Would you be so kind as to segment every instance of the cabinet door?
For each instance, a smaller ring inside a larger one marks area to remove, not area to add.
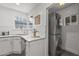
[[[17,53],[20,54],[21,52],[21,38],[17,37],[15,39],[14,37],[13,44],[13,53]]]
[[[0,55],[7,55],[12,52],[11,40],[8,39],[10,38],[0,38]]]
[[[30,55],[33,56],[44,56],[44,40],[42,38],[41,40],[37,40],[37,41],[30,42]]]

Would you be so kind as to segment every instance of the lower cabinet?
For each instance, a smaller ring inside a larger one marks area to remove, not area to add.
[[[45,54],[44,43],[44,39],[38,39],[40,40],[32,41],[28,42],[27,40],[26,45],[26,55],[29,56],[44,56]]]
[[[10,38],[0,38],[0,55],[7,55],[12,52],[12,49],[11,42]]]
[[[20,54],[21,54],[21,38],[19,37],[14,37],[13,42],[13,50],[12,48],[13,52],[13,53]]]
[[[12,53],[21,54],[23,52],[25,54],[27,55],[25,56],[45,56],[45,52],[44,39],[35,40],[31,41],[27,41],[23,40],[19,37],[3,37],[5,38],[0,38],[0,55],[4,55],[4,56]]]
[[[12,53],[21,54],[21,38],[19,37],[2,37],[4,38],[0,38],[0,55],[4,55],[4,56]]]

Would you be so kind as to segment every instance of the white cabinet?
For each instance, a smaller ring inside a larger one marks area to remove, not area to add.
[[[7,55],[12,53],[21,54],[21,46],[22,48],[21,43],[21,38],[19,37],[3,37],[1,38],[0,39],[0,55]]]
[[[0,55],[6,55],[12,52],[12,49],[11,42],[10,38],[0,38]]]
[[[44,56],[45,54],[45,50],[44,41],[43,37],[42,39],[39,38],[38,40],[28,41],[22,40],[21,37],[1,37],[0,40],[0,55],[7,55],[12,53],[16,53],[17,55],[17,53],[21,54],[21,52],[25,52],[27,56]],[[26,48],[26,52],[24,51]]]
[[[31,56],[44,56],[45,54],[44,43],[44,39],[38,39],[40,40],[30,41],[26,42],[26,55]]]
[[[19,37],[14,37],[13,42],[13,53],[17,53],[20,54],[21,52],[21,38]]]

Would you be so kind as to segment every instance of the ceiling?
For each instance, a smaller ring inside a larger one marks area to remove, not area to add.
[[[13,9],[24,13],[28,13],[35,7],[36,7],[41,3],[21,3],[18,5],[15,4],[17,3],[0,3],[0,5],[5,7]]]
[[[49,13],[53,12],[54,11],[58,11],[71,5],[73,4],[71,3],[66,3],[63,5],[61,5],[58,3],[54,4],[52,4],[49,9]]]
[[[0,5],[5,7],[13,9],[21,12],[26,13],[28,14],[33,8],[38,7],[38,5],[44,4],[42,3],[21,3],[18,5],[15,4],[17,3],[0,3]],[[50,14],[53,10],[56,11],[57,11],[67,7],[72,4],[70,3],[66,3],[62,6],[59,5],[59,3],[53,3],[49,8],[49,12]]]

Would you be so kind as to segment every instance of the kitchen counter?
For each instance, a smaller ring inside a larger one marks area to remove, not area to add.
[[[25,52],[24,55],[29,56],[44,56],[45,54],[45,44],[43,43],[45,43],[44,39],[46,38],[42,37],[33,37],[29,35],[6,35],[4,36],[0,36],[0,41],[1,39],[0,44],[0,55],[4,55],[4,56],[9,54],[12,53],[16,53],[20,54],[24,52],[23,51]],[[20,40],[21,39],[23,40]],[[26,40],[26,41],[25,42],[25,40]],[[20,44],[20,42],[21,42],[21,43]],[[3,46],[3,47],[2,48],[2,46]]]
[[[34,41],[39,40],[45,38],[43,37],[34,37],[27,35],[3,35],[5,36],[0,36],[0,38],[11,37],[20,37],[26,40],[27,41]]]

